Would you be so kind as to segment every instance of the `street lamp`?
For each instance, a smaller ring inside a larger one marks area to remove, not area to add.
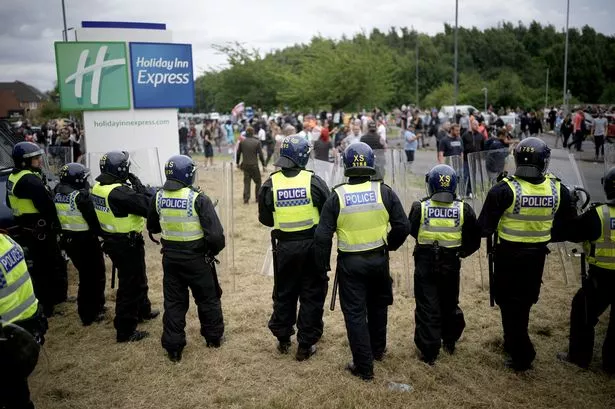
[[[452,112],[456,113],[457,109],[458,89],[458,0],[455,0],[455,20],[454,43],[454,111]]]
[[[568,55],[569,33],[569,20],[570,4],[570,0],[567,0],[567,7],[566,24],[565,47],[564,75],[563,90],[564,98],[563,96],[564,101],[564,105],[565,113],[568,113],[569,109],[567,101],[567,81],[568,59]]]
[[[77,32],[75,27],[69,27],[65,32],[63,29],[63,39],[65,42],[68,41],[68,31],[74,31],[75,39],[75,41],[78,41],[77,36]]]
[[[487,111],[488,99],[488,89],[485,87],[486,88],[482,88],[481,91],[484,92],[484,113],[488,112]]]
[[[68,41],[68,32],[67,28],[66,15],[65,2],[66,1],[62,0],[61,4],[62,4],[63,25],[64,28],[63,33],[63,41],[66,42]]]

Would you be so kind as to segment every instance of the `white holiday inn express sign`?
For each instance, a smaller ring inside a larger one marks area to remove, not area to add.
[[[84,110],[104,110],[131,109],[128,60],[130,60],[130,77],[132,81],[133,108],[169,108],[192,107],[194,103],[194,89],[191,44],[129,43],[130,57],[128,57],[126,42],[56,42],[55,46],[56,60],[61,109],[65,111]]]

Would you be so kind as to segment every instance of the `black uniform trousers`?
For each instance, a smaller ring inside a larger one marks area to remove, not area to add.
[[[88,325],[92,323],[102,311],[105,304],[105,287],[106,281],[104,257],[98,237],[89,232],[65,232],[62,239],[63,247],[77,270],[79,275],[78,304],[78,313],[81,320],[84,325]]]
[[[244,202],[248,202],[250,198],[250,193],[251,181],[254,181],[255,187],[255,197],[258,198],[258,192],[261,186],[261,177],[260,170],[258,165],[242,165],[243,177],[244,184],[243,197]]]
[[[162,262],[164,275],[163,280],[164,304],[162,346],[168,351],[180,351],[186,346],[186,316],[189,306],[189,288],[194,298],[201,327],[201,335],[208,341],[216,341],[223,337],[224,329],[224,323],[220,300],[221,292],[215,271],[210,264],[206,262],[204,254],[197,254],[193,257],[188,257],[184,254],[174,257],[173,253],[164,253]]]
[[[425,359],[430,361],[437,358],[442,342],[446,345],[454,345],[461,336],[465,327],[465,322],[463,313],[459,306],[460,260],[453,250],[440,249],[436,259],[435,250],[416,247],[414,254],[415,263],[414,284],[414,291],[416,304],[415,317],[415,333],[414,340],[417,347]]]
[[[28,377],[21,376],[16,372],[17,368],[13,368],[4,366],[0,363],[0,409],[35,409],[30,397],[30,392],[28,384]],[[48,328],[47,318],[41,312],[40,306],[38,312],[31,318],[14,323],[32,334],[39,344],[43,345],[45,341],[44,336]],[[4,351],[0,351],[1,356]]]
[[[295,333],[294,328],[296,322],[298,330],[297,339],[301,347],[308,347],[316,343],[322,336],[324,324],[323,322],[324,304],[328,288],[328,278],[325,271],[319,270],[316,266],[312,239],[305,240],[278,241],[276,248],[276,265],[274,270],[273,311],[268,326],[271,331],[279,340],[286,341]],[[297,316],[297,305],[298,301],[300,305]]]
[[[141,234],[134,235],[130,239],[128,235],[116,235],[104,237],[103,251],[108,254],[117,271],[118,283],[118,289],[116,295],[116,307],[114,323],[118,339],[129,337],[135,331],[140,318],[151,314],[151,305],[148,295],[148,287],[145,261],[144,242]]]
[[[0,409],[34,409],[34,406],[30,398],[30,394],[27,377],[16,376],[10,369],[5,367],[0,370]]]
[[[495,301],[500,307],[504,337],[504,348],[516,367],[529,367],[535,358],[536,353],[528,334],[529,316],[532,305],[538,301],[546,255],[549,250],[544,246],[512,246],[502,243],[497,245],[495,263]]]
[[[29,272],[31,277],[35,293],[46,315],[51,316],[55,305],[65,302],[67,298],[68,289],[67,264],[62,256],[58,241],[57,235],[52,232],[48,232],[44,233],[44,240],[39,240],[35,235],[36,233],[25,231],[15,239],[23,247],[27,248],[26,256],[32,264],[29,268]]]
[[[356,368],[361,373],[367,375],[373,374],[373,362],[374,356],[381,356],[386,348],[388,306],[393,304],[392,281],[389,271],[389,259],[388,254],[384,248],[377,251],[365,253],[338,253],[337,268],[340,302],[345,321],[349,343]]]
[[[615,271],[598,268],[590,265],[588,282],[577,293],[573,298],[570,321],[571,321],[569,346],[569,357],[570,361],[584,368],[589,367],[593,354],[595,334],[595,327],[601,314],[611,305],[611,309],[608,327],[602,350],[602,361],[603,367],[607,372],[615,373]]]

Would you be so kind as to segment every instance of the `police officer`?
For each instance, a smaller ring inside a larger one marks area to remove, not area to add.
[[[31,273],[36,294],[42,305],[44,313],[49,317],[53,315],[55,305],[66,301],[68,285],[66,263],[61,254],[58,242],[57,234],[60,230],[60,226],[50,191],[46,184],[42,171],[43,157],[43,150],[33,142],[19,142],[14,146],[12,154],[15,166],[8,179],[7,188],[8,205],[13,209],[16,222],[21,229],[15,238],[21,245],[29,250],[28,255],[32,261]]]
[[[117,333],[117,342],[138,342],[150,334],[136,329],[139,322],[152,319],[159,315],[159,310],[152,310],[148,294],[144,247],[142,232],[149,209],[151,198],[147,190],[136,177],[129,172],[130,165],[128,152],[112,151],[102,156],[100,163],[101,174],[96,178],[97,183],[93,187],[91,197],[94,204],[95,212],[102,231],[104,253],[108,254],[117,270],[119,283],[116,298],[116,314],[114,323]],[[129,180],[132,187],[128,185]]]
[[[205,339],[208,347],[218,348],[221,344],[224,331],[224,325],[220,299],[221,292],[214,265],[214,257],[225,247],[225,239],[223,229],[209,197],[192,186],[195,179],[196,166],[190,157],[182,155],[174,155],[165,163],[166,182],[151,205],[148,218],[147,226],[150,233],[162,233],[164,307],[162,345],[167,350],[169,358],[172,362],[179,362],[186,343],[185,318],[189,305],[188,292],[190,288],[195,301],[201,326],[201,334]]]
[[[78,314],[84,326],[90,325],[94,322],[101,322],[104,317],[105,307],[105,297],[104,290],[106,279],[104,257],[98,238],[101,232],[89,191],[90,187],[88,182],[89,170],[79,163],[69,163],[62,167],[59,174],[60,183],[55,188],[54,201],[62,230],[61,243],[79,274],[78,307]]]
[[[397,196],[390,187],[379,181],[369,181],[375,173],[373,150],[361,141],[349,146],[344,153],[345,176],[349,177],[348,182],[336,187],[324,205],[314,239],[317,265],[328,271],[333,234],[337,233],[338,250],[336,274],[338,278],[341,304],[353,359],[346,369],[356,376],[366,380],[373,379],[373,359],[382,360],[386,349],[387,311],[393,301],[391,277],[389,271],[389,251],[394,251],[402,245],[409,233],[409,221]],[[391,228],[387,234],[389,224]]]
[[[459,306],[459,294],[461,257],[467,257],[479,249],[481,237],[475,214],[470,205],[456,198],[456,191],[458,179],[455,170],[447,165],[437,165],[425,176],[429,197],[413,203],[409,217],[410,221],[410,233],[416,240],[414,255],[415,262],[414,289],[416,303],[415,318],[415,343],[421,354],[421,359],[432,366],[438,356],[441,344],[449,354],[454,353],[456,342],[460,337],[465,327],[464,315]]]
[[[538,301],[548,243],[565,240],[566,225],[576,214],[568,189],[552,176],[546,174],[550,157],[550,150],[542,140],[534,137],[524,139],[515,147],[514,156],[517,167],[514,176],[507,177],[498,183],[489,191],[478,221],[484,237],[496,234],[494,294],[496,303],[500,306],[504,336],[504,350],[511,357],[504,362],[507,367],[519,371],[530,369],[536,353],[528,334],[529,315],[532,305]]]
[[[615,233],[613,222],[615,218],[615,168],[611,168],[606,174],[603,180],[603,187],[608,201],[604,204],[596,203],[586,212],[580,216],[572,223],[568,240],[577,242],[584,241],[584,249],[589,265],[588,277],[583,277],[583,286],[573,298],[570,320],[569,352],[557,354],[561,360],[566,360],[584,368],[588,368],[591,362],[593,353],[595,333],[594,328],[601,314],[610,306],[611,311],[607,333],[602,347],[602,365],[604,370],[611,375],[615,375]]]
[[[44,335],[47,329],[47,320],[39,307],[39,303],[35,295],[22,247],[5,234],[0,234],[0,359],[2,363],[0,371],[0,385],[2,385],[0,396],[0,409],[33,409],[27,379],[34,368],[38,359],[39,345],[44,344]]]
[[[327,185],[320,177],[305,169],[310,153],[309,143],[300,135],[294,135],[285,138],[281,143],[280,156],[273,166],[281,167],[264,184],[258,193],[259,221],[266,226],[273,227],[271,234],[274,265],[273,313],[268,324],[269,328],[278,341],[278,349],[280,353],[288,353],[296,321],[298,330],[297,339],[299,344],[296,354],[297,361],[307,360],[316,350],[315,344],[323,334],[323,308],[328,288],[328,279],[325,269],[317,266],[314,258],[313,245],[314,232],[319,220],[321,210],[329,194]],[[297,317],[297,301],[301,302]]]

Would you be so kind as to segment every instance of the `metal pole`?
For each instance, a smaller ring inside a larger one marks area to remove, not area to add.
[[[549,107],[548,106],[548,101],[549,83],[549,68],[547,68],[546,81],[545,101],[545,108]]]
[[[416,82],[415,86],[416,100],[417,108],[418,108],[420,104],[419,103],[419,36],[417,31],[416,33]]]
[[[565,110],[563,111],[568,114],[567,91],[567,79],[568,59],[568,55],[569,33],[569,18],[570,4],[570,0],[567,0],[566,28],[565,41],[565,51],[564,72],[563,95],[563,101]]]
[[[66,17],[65,2],[66,1],[62,0],[62,4],[63,24],[64,28],[63,35],[63,41],[66,42],[68,41],[68,37],[67,26]]]
[[[458,93],[458,0],[455,0],[455,21],[454,44],[454,106],[453,117],[457,111],[456,105],[457,107]]]

